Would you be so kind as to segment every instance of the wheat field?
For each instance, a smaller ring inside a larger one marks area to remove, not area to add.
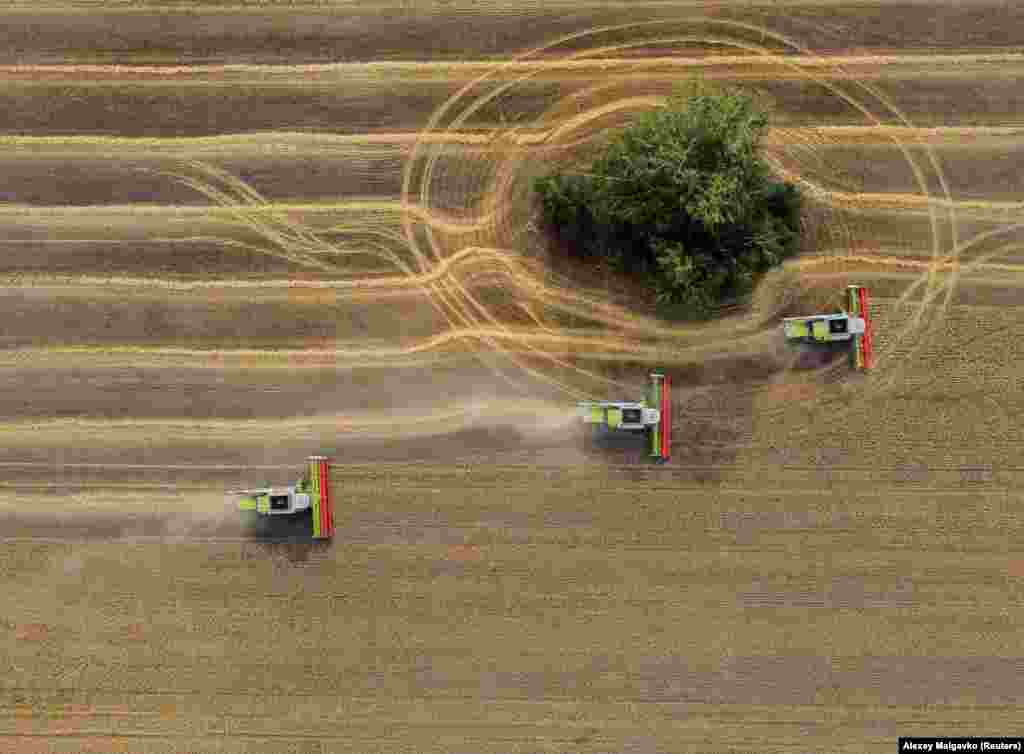
[[[810,0],[806,2],[534,1],[11,0],[0,8],[0,355],[0,752],[844,752],[891,751],[899,735],[1013,735],[1021,703],[1021,526],[1024,258],[1021,187],[1024,9],[1000,2]],[[751,90],[773,116],[765,152],[777,173],[800,184],[808,200],[803,254],[763,282],[750,306],[708,324],[670,325],[651,316],[648,291],[561,261],[538,232],[528,184],[552,166],[586,158],[607,136],[695,79]],[[289,482],[312,452],[333,457],[338,534],[327,546],[254,541],[241,532],[224,492],[239,485]],[[635,395],[655,364],[674,377],[674,459],[653,469],[631,448],[584,452],[571,419],[577,399]],[[858,376],[837,361],[808,369],[779,344],[778,318],[789,306],[838,305],[852,281],[871,289],[878,368]]]

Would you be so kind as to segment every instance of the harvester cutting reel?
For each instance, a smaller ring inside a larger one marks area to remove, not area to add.
[[[276,520],[294,522],[309,518],[308,533],[315,539],[330,539],[334,533],[333,500],[330,487],[330,462],[325,456],[309,456],[306,470],[293,486],[273,487],[269,486],[244,490],[232,490],[228,494],[237,498],[237,506],[242,517],[260,529]]]
[[[607,433],[629,433],[645,435],[649,446],[649,456],[654,462],[662,463],[670,459],[672,414],[669,377],[660,373],[652,373],[645,397],[639,401],[588,401],[577,403],[577,414],[593,439]]]
[[[833,314],[788,318],[783,320],[784,335],[787,342],[821,346],[830,346],[837,343],[852,342],[851,359],[854,367],[863,370],[870,369],[873,365],[873,329],[868,306],[868,296],[867,289],[858,285],[849,285],[847,289],[847,310]]]

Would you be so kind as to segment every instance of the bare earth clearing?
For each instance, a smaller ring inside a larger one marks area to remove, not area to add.
[[[899,734],[1013,735],[1021,706],[1022,534],[1024,257],[1020,221],[1024,18],[1013,4],[919,2],[753,4],[546,2],[442,3],[69,3],[5,3],[0,21],[0,606],[0,752],[450,752],[891,751]],[[768,156],[811,197],[805,255],[767,282],[752,307],[707,326],[666,327],[648,317],[630,285],[552,260],[531,227],[527,180],[557,161],[573,159],[694,74],[755,89],[774,110]],[[245,538],[222,493],[237,484],[288,483],[313,451],[336,459],[338,538],[326,547]],[[585,454],[569,418],[577,398],[634,394],[653,364],[666,367],[677,385],[673,462],[651,469],[628,444]],[[780,346],[776,319],[786,307],[838,301],[843,284],[870,285],[877,324],[878,370],[859,377],[838,363],[811,368]]]

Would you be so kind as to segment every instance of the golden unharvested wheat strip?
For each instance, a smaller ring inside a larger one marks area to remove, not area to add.
[[[22,224],[45,226],[55,232],[71,233],[78,229],[84,233],[95,227],[114,234],[120,229],[137,229],[143,224],[162,228],[163,235],[149,240],[159,243],[217,243],[227,246],[248,247],[252,246],[224,236],[211,235],[174,237],[166,235],[170,227],[186,219],[196,222],[209,222],[230,227],[239,225],[237,218],[224,208],[163,205],[105,205],[81,207],[43,206],[0,204],[0,225],[5,219]],[[406,212],[432,227],[450,233],[469,235],[487,228],[494,218],[487,215],[463,219],[450,217],[439,211],[403,203],[399,200],[374,198],[331,203],[273,203],[265,207],[252,207],[249,211],[254,214],[299,213],[313,217],[343,214],[347,219],[343,222],[334,222],[322,232],[373,235],[376,227],[395,227]],[[810,195],[831,206],[859,212],[900,213],[926,213],[935,208],[954,209],[963,217],[1003,222],[1024,208],[1024,202],[972,199],[950,200],[905,193],[856,193],[832,190],[790,173],[789,178],[800,183]],[[82,244],[90,242],[119,244],[138,243],[134,240],[108,239],[91,235],[73,238],[32,239],[32,244]],[[0,239],[0,246],[24,243],[18,239]],[[361,248],[349,242],[344,245],[350,253]],[[327,255],[333,252],[325,248],[308,253]]]
[[[231,208],[222,206],[157,204],[53,205],[45,206],[11,203],[0,203],[0,221],[6,218],[17,219],[38,217],[50,219],[61,217],[91,219],[106,222],[112,217],[125,216],[135,220],[151,216],[160,217],[170,216],[191,219],[204,216],[228,218],[233,215]],[[369,214],[377,213],[392,214],[405,210],[397,200],[377,197],[355,197],[342,201],[304,202],[276,202],[248,207],[249,211],[258,214],[270,214],[282,212],[325,213],[353,210]]]
[[[778,77],[777,66],[797,65],[802,68],[866,67],[890,70],[898,66],[920,68],[923,73],[944,66],[957,69],[972,65],[1018,65],[1024,63],[1024,54],[1016,52],[978,53],[951,52],[936,54],[816,55],[811,58],[801,54],[782,55],[769,51],[764,54],[727,55],[710,55],[699,57],[600,58],[579,60],[523,59],[499,61],[374,61],[361,63],[343,62],[304,64],[208,64],[169,66],[103,64],[18,64],[0,66],[0,77],[31,77],[34,81],[46,76],[89,76],[92,80],[141,78],[161,80],[183,78],[193,80],[209,78],[215,83],[234,76],[258,74],[266,78],[294,78],[308,84],[310,75],[332,75],[348,81],[370,78],[397,77],[473,78],[500,68],[496,76],[554,72],[604,74],[631,71],[649,72],[660,68],[677,73],[682,69],[745,68],[764,67],[766,76]],[[729,23],[724,19],[713,19],[719,23]]]
[[[553,135],[554,127],[521,127],[513,134],[496,127],[472,131],[432,133],[421,136],[416,132],[379,132],[356,134],[324,134],[282,131],[248,132],[212,136],[152,138],[84,135],[38,136],[14,134],[0,135],[0,149],[12,149],[11,158],[35,159],[41,154],[56,153],[94,158],[99,154],[121,159],[155,159],[180,156],[225,158],[230,156],[362,154],[404,153],[420,138],[424,144],[497,149],[499,136],[505,151],[510,144],[528,149],[540,147]],[[911,127],[886,125],[822,125],[794,127],[776,127],[767,132],[767,144],[785,144],[816,136],[828,138],[824,145],[889,145],[892,136],[954,148],[970,149],[985,139],[1024,140],[1024,127],[1014,125],[994,126],[963,126]]]
[[[1008,264],[992,262],[982,262],[962,261],[958,258],[937,261],[914,259],[881,253],[869,255],[848,254],[843,256],[823,255],[808,255],[786,264],[797,269],[807,269],[826,265],[845,266],[861,266],[869,268],[877,266],[888,267],[917,271],[932,267],[940,271],[951,271],[955,270],[968,273],[1003,272],[1018,275],[1024,275],[1024,264]],[[1024,248],[1024,244],[1010,245],[1017,249]],[[1000,249],[1000,254],[1007,253],[1007,247]]]
[[[156,367],[172,365],[187,368],[301,369],[334,366],[344,369],[411,365],[422,366],[422,358],[436,354],[437,360],[450,360],[454,354],[470,355],[479,341],[500,340],[511,353],[526,353],[541,348],[547,353],[566,355],[585,354],[587,359],[610,361],[646,360],[669,364],[685,364],[722,355],[719,337],[710,334],[688,343],[677,340],[640,342],[634,337],[595,334],[591,331],[556,330],[505,326],[468,328],[447,332],[403,346],[390,341],[340,343],[333,348],[283,349],[198,349],[174,347],[110,346],[60,346],[13,348],[0,351],[0,368],[38,367],[73,362],[80,368],[125,366]],[[733,339],[729,354],[760,353],[773,334],[755,331]]]

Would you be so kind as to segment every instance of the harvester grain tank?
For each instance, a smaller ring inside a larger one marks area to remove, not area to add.
[[[309,519],[309,532],[313,539],[330,539],[334,534],[333,500],[330,483],[330,461],[324,456],[309,456],[307,468],[294,485],[285,487],[265,487],[243,490],[235,490],[229,493],[237,497],[238,508],[243,517],[259,523],[269,523],[276,519]]]
[[[848,285],[846,310],[833,314],[787,318],[782,321],[786,342],[806,344],[814,346],[830,346],[834,344],[848,342],[852,345],[851,352],[852,363],[857,369],[866,370],[873,366],[873,330],[869,310],[867,289],[859,285]]]
[[[667,461],[671,454],[672,417],[670,377],[660,373],[652,373],[645,395],[641,401],[586,401],[578,403],[576,413],[593,437],[609,433],[631,433],[644,435],[648,441],[650,458],[659,463]]]

